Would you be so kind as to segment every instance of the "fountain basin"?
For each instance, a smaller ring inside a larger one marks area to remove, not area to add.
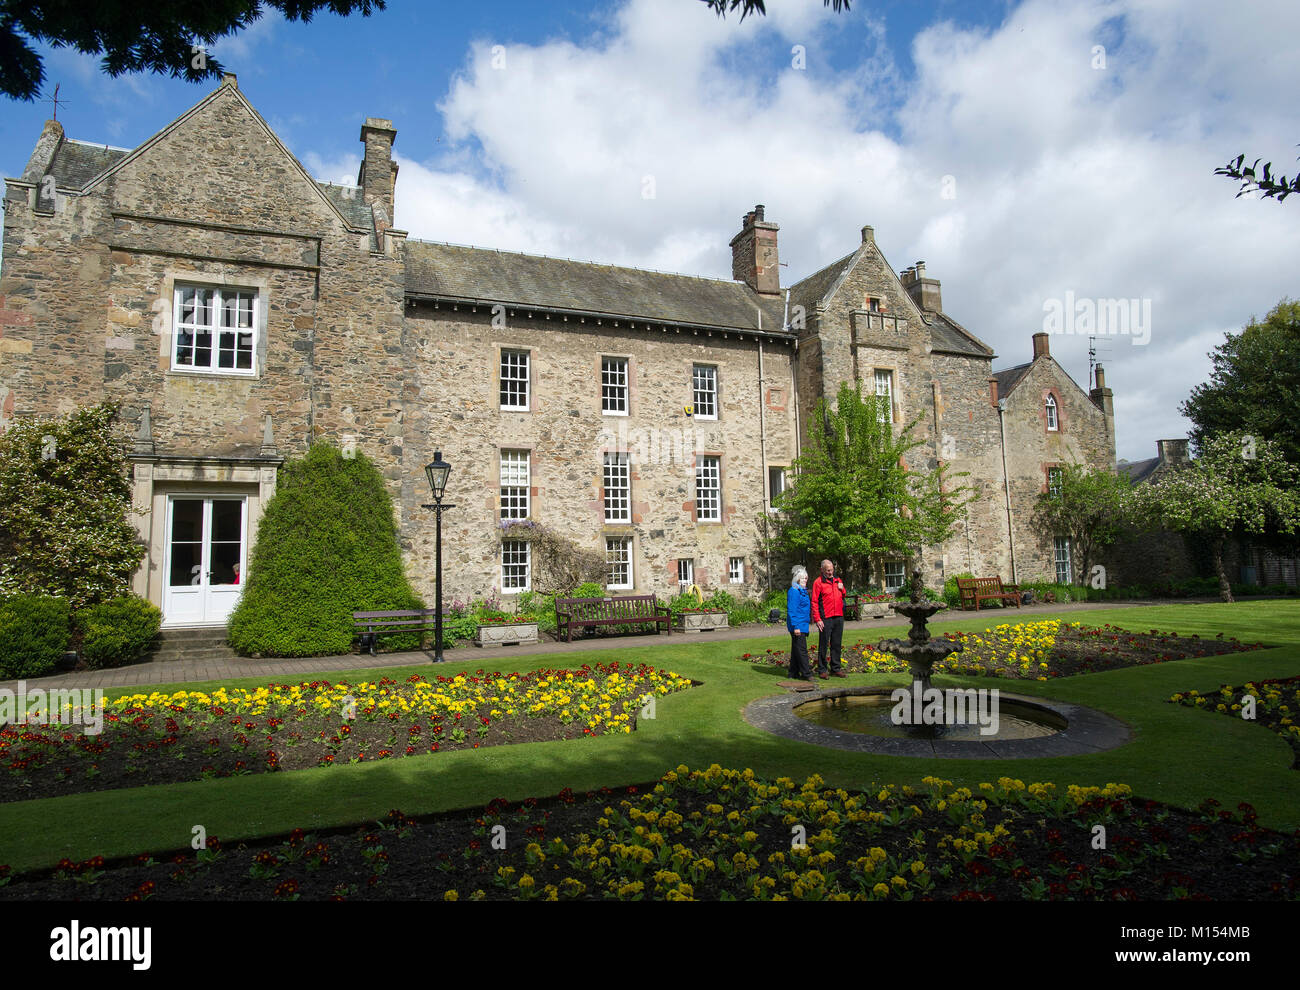
[[[922,721],[903,722],[899,720],[899,707],[891,693],[847,694],[808,702],[795,707],[795,714],[815,725],[835,730],[892,738],[942,739],[960,741],[987,741],[1040,738],[1056,734],[1068,728],[1066,718],[1049,708],[1035,702],[1004,700],[999,692],[995,711],[987,704],[984,711],[962,711],[963,719],[937,724],[928,724]],[[914,714],[907,705],[900,714],[907,720]]]
[[[815,703],[847,697],[882,697],[887,705],[895,686],[844,686],[807,694],[780,694],[757,699],[746,707],[743,714],[749,724],[784,738],[839,750],[872,754],[932,758],[971,759],[1028,759],[1091,754],[1115,748],[1130,741],[1133,733],[1125,723],[1092,708],[1000,691],[999,702],[1003,710],[1013,703],[1026,706],[1045,718],[1047,712],[1064,723],[1065,728],[1034,738],[1001,738],[976,736],[966,739],[876,735],[821,725],[801,716],[795,709]]]

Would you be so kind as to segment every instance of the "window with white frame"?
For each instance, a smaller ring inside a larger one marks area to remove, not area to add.
[[[677,561],[678,579],[679,587],[683,592],[694,584],[694,559],[684,558]]]
[[[784,467],[769,467],[768,471],[769,481],[769,505],[775,507],[777,497],[788,488],[787,469]]]
[[[696,467],[696,520],[700,522],[721,522],[720,467],[720,458],[704,456],[698,459]]]
[[[1048,491],[1051,496],[1058,497],[1061,495],[1062,471],[1061,467],[1050,467],[1048,470]]]
[[[729,557],[729,582],[733,584],[744,583],[744,557]]]
[[[526,541],[508,541],[502,542],[502,591],[508,593],[530,591],[530,543]]]
[[[235,375],[254,375],[258,297],[256,292],[246,289],[177,285],[175,291],[175,331],[173,335],[172,370],[201,371]]]
[[[876,369],[874,373],[875,385],[875,394],[879,397],[883,397],[883,409],[878,412],[879,421],[892,424],[893,420],[892,399],[892,371],[883,369]]]
[[[606,537],[607,587],[611,589],[630,589],[634,587],[631,554],[632,539],[622,535],[621,537]]]
[[[905,561],[896,560],[884,562],[884,589],[888,592],[897,592],[902,588],[905,582]]]
[[[629,409],[628,358],[603,357],[602,362],[601,378],[602,386],[602,413],[614,415],[628,415]]]
[[[605,453],[604,458],[604,518],[607,523],[631,523],[630,504],[630,482],[629,455],[625,453]]]
[[[501,354],[500,377],[500,406],[501,410],[528,411],[530,396],[530,355],[528,351],[503,350]]]
[[[1069,540],[1064,537],[1056,537],[1054,544],[1054,557],[1056,584],[1070,584],[1072,580],[1072,567]]]
[[[530,453],[526,451],[501,450],[500,470],[501,519],[527,519],[530,513]]]
[[[1054,431],[1058,431],[1058,423],[1057,406],[1056,401],[1053,395],[1049,394],[1046,399],[1045,403],[1047,430]]]
[[[693,414],[696,418],[709,419],[718,419],[717,373],[717,366],[705,365],[693,365]]]

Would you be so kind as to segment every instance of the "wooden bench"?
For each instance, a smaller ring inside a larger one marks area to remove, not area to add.
[[[613,598],[555,599],[557,639],[562,635],[571,643],[574,627],[589,628],[600,626],[631,625],[652,625],[657,633],[659,624],[671,635],[672,612],[668,606],[660,605],[654,595]]]
[[[368,648],[371,655],[376,655],[375,649],[378,636],[390,633],[436,631],[436,609],[417,610],[353,612],[354,626],[360,639],[360,648],[363,652]],[[444,637],[447,617],[444,616]]]
[[[1001,600],[1005,606],[1007,602],[1014,602],[1017,608],[1022,607],[1021,594],[1017,585],[1011,584],[1003,585],[999,577],[987,578],[957,578],[962,610],[968,610],[972,607],[978,611],[983,601],[990,600]]]

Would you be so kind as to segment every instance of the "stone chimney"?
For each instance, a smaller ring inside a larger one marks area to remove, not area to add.
[[[902,283],[909,295],[919,308],[927,312],[942,312],[942,306],[939,280],[926,277],[925,261],[917,261],[914,266],[907,268],[901,275]]]
[[[1044,332],[1038,332],[1033,334],[1032,338],[1033,342],[1033,360],[1050,356],[1049,339],[1049,335]]]
[[[741,231],[730,241],[733,257],[733,279],[744,281],[749,287],[761,295],[781,296],[777,235],[779,225],[765,221],[765,207],[760,204],[743,217]]]
[[[1188,441],[1185,437],[1180,439],[1166,439],[1157,441],[1159,460],[1162,465],[1174,465],[1187,463],[1189,459],[1188,448]]]
[[[365,144],[365,152],[358,179],[365,204],[380,207],[384,215],[380,224],[385,228],[393,227],[395,220],[395,185],[398,167],[392,160],[392,149],[395,142],[396,132],[391,120],[376,118],[367,118],[361,129],[360,140]]]
[[[990,394],[990,406],[995,409],[998,407],[999,395],[999,386],[997,377],[990,376],[988,379]]]
[[[1106,386],[1105,372],[1103,366],[1099,364],[1095,369],[1095,386],[1091,389],[1089,396],[1094,405],[1104,413],[1106,434],[1113,448],[1114,432],[1114,418],[1113,393],[1111,389]],[[1048,335],[1043,334],[1044,339]],[[1046,340],[1043,347],[1046,348]]]

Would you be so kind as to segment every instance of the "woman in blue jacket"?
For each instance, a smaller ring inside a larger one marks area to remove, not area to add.
[[[807,640],[811,615],[811,603],[809,593],[807,589],[808,573],[802,566],[797,566],[793,572],[791,586],[787,593],[787,628],[791,635],[790,664],[790,677],[799,680],[812,680],[812,674],[809,659]]]

